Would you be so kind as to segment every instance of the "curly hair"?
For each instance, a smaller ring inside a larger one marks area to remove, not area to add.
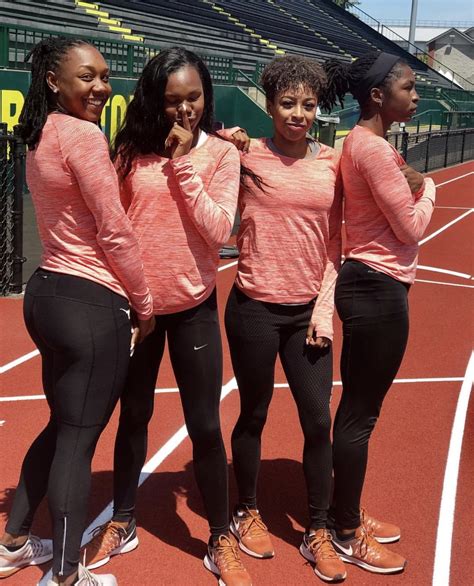
[[[264,90],[266,98],[272,103],[276,96],[282,92],[288,90],[298,90],[301,86],[313,92],[318,98],[325,90],[327,78],[323,67],[315,60],[305,57],[293,55],[276,58],[266,65],[261,77],[261,84]]]
[[[338,100],[342,108],[343,107],[345,94],[349,92],[357,99],[361,108],[364,108],[370,100],[370,94],[360,97],[357,96],[357,89],[364,77],[380,55],[380,52],[373,51],[363,55],[351,63],[347,63],[336,59],[329,59],[323,65],[325,71],[327,76],[327,87],[322,100],[319,101],[322,108],[329,111],[336,106]],[[401,76],[404,67],[408,63],[401,57],[394,65],[387,75],[378,86],[381,89],[389,89],[393,81]]]
[[[19,118],[20,128],[20,135],[30,150],[34,150],[40,139],[41,133],[47,119],[48,113],[56,107],[56,103],[53,94],[46,81],[46,75],[48,71],[56,72],[61,62],[71,48],[92,44],[84,40],[59,36],[47,38],[35,45],[25,58],[26,63],[31,57],[31,83]]]

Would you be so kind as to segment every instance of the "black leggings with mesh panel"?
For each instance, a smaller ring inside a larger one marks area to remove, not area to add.
[[[330,496],[332,461],[330,434],[331,421],[329,408],[332,386],[332,349],[321,350],[305,345],[307,327],[314,307],[314,302],[294,306],[268,303],[251,299],[234,286],[227,302],[225,322],[233,366],[239,389],[241,404],[241,412],[232,435],[233,463],[237,481],[240,504],[253,508],[257,507],[257,484],[261,455],[261,437],[274,387],[274,376],[276,359],[279,355],[293,396],[295,400],[304,436],[303,467],[307,485],[311,528],[325,527]]]

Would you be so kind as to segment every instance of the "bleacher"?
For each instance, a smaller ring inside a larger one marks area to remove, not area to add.
[[[24,25],[57,33],[62,32],[112,41],[143,40],[145,45],[158,49],[178,44],[202,54],[218,55],[232,61],[235,67],[252,76],[257,63],[265,63],[276,55],[291,53],[306,55],[322,60],[332,56],[348,61],[370,50],[381,49],[402,55],[414,67],[419,82],[448,88],[451,84],[439,74],[358,19],[329,0],[305,0],[290,2],[283,0],[181,0],[123,0],[88,2],[72,0],[11,0],[0,2],[0,17],[3,24]],[[151,52],[143,51],[145,57]]]

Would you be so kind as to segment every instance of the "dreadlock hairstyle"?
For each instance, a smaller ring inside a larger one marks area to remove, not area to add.
[[[50,37],[38,43],[26,56],[25,63],[31,59],[31,83],[19,118],[20,128],[20,135],[30,150],[34,150],[40,139],[41,133],[47,119],[48,113],[55,109],[56,105],[53,93],[47,84],[46,75],[48,71],[56,71],[63,58],[72,47],[91,44],[79,39],[61,37]]]
[[[297,90],[301,87],[306,88],[313,92],[318,98],[324,92],[326,85],[326,73],[320,64],[315,60],[300,56],[292,55],[276,58],[266,65],[261,77],[261,83],[268,101],[274,102],[275,97],[283,91],[292,90]]]
[[[118,175],[123,182],[131,170],[134,159],[139,155],[164,152],[165,142],[170,130],[171,125],[164,112],[165,92],[169,76],[186,66],[194,67],[200,76],[204,95],[204,107],[202,116],[198,127],[208,134],[221,138],[214,130],[214,99],[212,82],[210,74],[203,60],[196,54],[181,47],[173,47],[162,52],[150,60],[143,70],[137,83],[133,98],[127,108],[124,121],[114,140],[111,157],[113,161],[118,163]],[[246,187],[245,180],[248,176],[259,187],[262,180],[249,169],[241,164],[241,184]]]
[[[401,58],[384,53],[376,52],[369,52],[349,64],[335,59],[329,59],[323,64],[327,77],[327,86],[320,102],[321,109],[331,111],[336,105],[338,100],[342,108],[345,94],[350,92],[359,103],[362,110],[370,100],[370,88],[377,87],[381,89],[388,89],[393,81],[401,76],[403,66],[408,64]],[[372,85],[367,83],[367,79],[374,67],[381,57],[385,59],[385,70],[382,70],[382,80]]]

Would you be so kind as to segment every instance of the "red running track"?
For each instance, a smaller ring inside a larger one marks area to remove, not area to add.
[[[378,576],[349,565],[347,583],[355,585],[470,586],[474,585],[474,563],[470,545],[474,542],[472,487],[474,475],[474,404],[470,394],[474,363],[467,370],[472,350],[472,297],[474,286],[472,244],[469,235],[474,233],[473,194],[474,162],[431,174],[439,186],[436,210],[421,247],[417,282],[410,292],[411,332],[406,356],[397,379],[386,400],[382,414],[371,443],[371,455],[363,503],[373,515],[402,525],[402,540],[392,547],[410,560],[404,575]],[[192,474],[191,445],[182,428],[183,422],[178,394],[174,391],[156,394],[155,414],[151,424],[148,469],[139,492],[138,516],[140,547],[132,553],[116,557],[102,572],[113,572],[122,586],[197,586],[216,585],[216,579],[201,565],[207,538],[207,525]],[[259,494],[260,509],[274,537],[277,555],[273,560],[256,560],[241,554],[256,586],[297,586],[320,581],[297,551],[306,521],[306,498],[301,464],[302,438],[295,408],[279,365],[276,378],[277,385],[264,434]],[[0,514],[6,519],[23,455],[47,418],[47,406],[41,396],[40,361],[36,355],[13,367],[11,362],[35,350],[22,324],[22,299],[1,299],[2,323],[0,413],[0,440],[2,459]],[[94,475],[89,518],[94,525],[112,495],[112,450],[117,421],[116,413],[99,443],[93,466]],[[223,432],[229,456],[229,438],[238,414],[239,402],[226,346],[224,366],[224,390],[229,393],[221,402]],[[13,586],[36,585],[49,569],[47,565],[18,572],[4,583]],[[235,263],[222,261],[218,279],[219,303],[221,312],[234,277]],[[176,385],[167,357],[156,382],[159,389],[173,389]],[[43,536],[51,535],[47,509],[43,504],[35,521],[34,532]],[[332,409],[336,408],[340,394],[338,364],[334,371],[335,388]],[[340,353],[340,326],[336,323],[335,356]],[[231,505],[237,494],[231,470]]]

